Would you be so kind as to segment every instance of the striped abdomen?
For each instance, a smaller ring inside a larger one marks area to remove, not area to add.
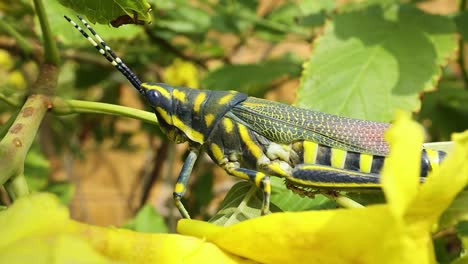
[[[385,156],[366,154],[343,150],[326,146],[308,141],[301,142],[297,142],[293,144],[293,149],[303,158],[300,162],[304,164],[314,164],[327,166],[347,170],[373,174],[379,174],[385,162]],[[426,177],[428,173],[439,166],[439,164],[445,156],[445,152],[428,149],[422,149],[421,166],[421,177]]]

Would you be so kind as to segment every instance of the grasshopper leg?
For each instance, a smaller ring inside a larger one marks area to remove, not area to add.
[[[270,177],[261,172],[253,170],[242,168],[233,168],[228,166],[224,169],[230,174],[236,177],[247,179],[254,183],[257,187],[261,189],[263,194],[263,198],[261,211],[261,215],[265,215],[269,213],[270,200],[271,192],[271,186]]]
[[[190,215],[185,208],[181,200],[186,191],[187,187],[188,180],[191,174],[194,165],[197,159],[198,155],[198,151],[194,150],[191,150],[185,161],[177,180],[174,190],[173,195],[175,205],[178,209],[183,217],[190,219]]]

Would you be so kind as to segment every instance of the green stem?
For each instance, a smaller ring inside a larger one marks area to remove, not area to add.
[[[54,98],[52,103],[53,107],[52,111],[57,114],[62,115],[80,113],[86,113],[107,114],[127,117],[137,119],[146,122],[154,124],[158,124],[154,113],[123,106],[111,104],[96,102],[85,101],[75,100],[64,100],[59,97]]]
[[[12,200],[15,200],[20,197],[29,194],[29,188],[25,177],[24,174],[21,174],[8,180],[5,184],[5,188],[9,195]]]
[[[41,0],[33,0],[37,16],[39,20],[42,32],[44,41],[45,59],[45,63],[49,63],[56,66],[59,66],[60,60],[58,49],[53,40],[53,36],[51,32],[46,12],[45,11],[44,6]]]
[[[330,199],[334,200],[337,204],[344,208],[352,209],[353,208],[364,208],[364,206],[350,198],[343,195],[338,194],[338,195],[322,193],[324,195]]]
[[[26,39],[9,24],[4,20],[0,18],[0,29],[2,29],[8,34],[14,38],[16,39],[16,43],[26,55],[31,55],[33,52],[33,48]]]
[[[64,115],[84,113],[107,114],[126,117],[132,118],[153,124],[158,124],[154,113],[129,107],[122,106],[118,105],[96,102],[77,100],[73,100],[63,99],[59,97],[54,97],[52,100],[52,112],[58,115]],[[11,106],[15,107],[19,107],[20,101],[18,100],[13,100],[0,92],[0,100],[4,101]],[[0,129],[0,139],[2,134]]]
[[[48,97],[41,95],[30,95],[5,136],[0,140],[0,186],[8,182],[9,190],[13,196],[11,198],[16,198],[29,192],[26,182],[23,178],[24,164],[25,158],[34,140],[35,135],[50,104]]]
[[[23,100],[22,99],[24,98],[23,95],[19,96],[18,94],[8,95],[4,94],[0,92],[0,101],[3,101],[11,107],[16,108],[18,108],[21,104]]]
[[[465,89],[468,89],[468,73],[466,69],[465,68],[465,47],[463,38],[460,38],[459,42],[459,46],[458,65],[459,63],[462,79],[464,83]],[[466,6],[466,0],[462,0],[460,1],[459,10],[460,12],[464,10]]]
[[[240,18],[256,23],[256,24],[285,34],[289,34],[291,33],[305,37],[309,37],[309,36],[305,30],[300,30],[300,29],[285,25],[279,23],[264,19],[264,18],[253,15],[246,13],[240,12],[236,15]]]
[[[17,117],[17,116],[19,113],[19,109],[12,114],[8,120],[4,123],[0,129],[0,139],[1,139],[5,136],[12,125]]]

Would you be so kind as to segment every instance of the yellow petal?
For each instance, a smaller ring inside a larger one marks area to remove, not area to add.
[[[402,112],[398,112],[393,124],[384,135],[390,146],[390,152],[383,168],[381,182],[389,206],[397,219],[402,219],[401,217],[408,209],[409,204],[412,202],[417,193],[420,184],[419,181],[421,158],[421,153],[424,134],[423,130],[420,125],[410,119],[409,114]]]
[[[115,260],[126,262],[139,263],[206,263],[207,259],[216,263],[242,263],[241,259],[224,252],[213,244],[202,239],[174,234],[160,234],[140,233],[124,229],[100,227],[70,221],[69,231],[88,241],[95,248],[103,254]]]
[[[18,264],[29,263],[39,264],[60,263],[85,263],[89,264],[96,263],[114,263],[109,259],[99,254],[88,244],[85,241],[74,236],[63,234],[57,234],[55,235],[29,236],[14,242],[5,247],[0,250],[0,263]]]
[[[414,202],[410,205],[411,209],[406,216],[406,220],[413,222],[425,222],[430,226],[435,223],[442,213],[450,204],[455,197],[468,183],[468,131],[453,135],[454,147],[453,151],[448,154],[437,171],[429,175],[426,181],[422,186]]]
[[[431,252],[427,252],[427,247],[421,247],[409,238],[404,232],[405,231],[395,220],[387,206],[379,205],[360,209],[342,209],[323,211],[316,211],[293,213],[275,213],[263,217],[252,219],[233,225],[225,227],[220,227],[207,223],[194,220],[181,220],[178,224],[178,232],[188,235],[194,235],[211,241],[223,249],[234,254],[264,263],[424,263]]]
[[[196,238],[173,234],[146,234],[123,229],[99,227],[80,223],[70,220],[67,208],[62,205],[56,197],[50,194],[33,194],[19,199],[8,209],[0,212],[0,263],[50,263],[52,258],[56,263],[106,263],[107,259],[111,259],[113,263],[117,262],[134,263],[206,263],[207,259],[216,263],[249,263],[238,257],[226,253],[210,242]]]
[[[35,194],[18,199],[9,209],[0,212],[0,232],[1,236],[0,243],[0,249],[10,244],[27,236],[39,236],[58,232],[65,229],[69,215],[68,210],[62,205],[60,203],[56,197],[50,194]]]

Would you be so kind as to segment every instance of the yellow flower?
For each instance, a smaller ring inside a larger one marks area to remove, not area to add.
[[[224,252],[213,244],[197,238],[175,234],[148,234],[135,232],[128,230],[109,227],[108,228],[89,225],[70,220],[68,211],[54,195],[42,193],[19,198],[9,209],[0,212],[0,263],[14,264],[19,263],[53,263],[82,263],[206,263],[207,258],[217,263],[241,263],[245,262],[240,258]]]
[[[383,171],[383,187],[388,203],[356,209],[344,209],[291,213],[274,213],[267,216],[249,220],[227,227],[222,227],[194,220],[180,220],[178,226],[178,231],[183,234],[204,238],[230,253],[264,263],[435,263],[430,230],[443,211],[460,191],[466,186],[468,179],[468,131],[454,136],[455,146],[454,150],[446,159],[438,171],[431,174],[423,185],[418,184],[421,145],[423,136],[421,128],[409,119],[408,115],[399,113],[395,123],[386,135],[391,145],[391,153]]]
[[[177,58],[172,64],[165,69],[164,74],[164,81],[169,84],[176,86],[184,86],[197,89],[199,87],[198,72],[196,67],[192,63],[183,61]]]

